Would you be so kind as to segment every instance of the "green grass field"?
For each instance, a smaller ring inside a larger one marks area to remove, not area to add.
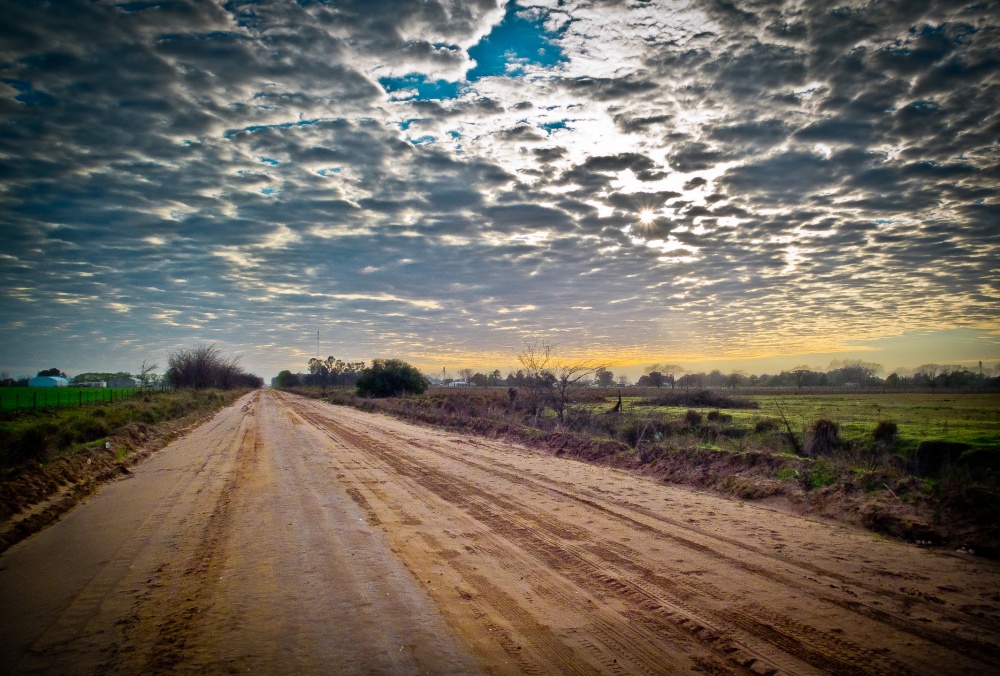
[[[74,407],[102,401],[114,401],[133,396],[137,390],[133,388],[86,388],[70,387],[48,388],[12,387],[8,388],[0,388],[0,411],[26,410],[59,407]]]
[[[1000,394],[922,394],[900,393],[860,393],[856,394],[796,394],[752,395],[745,397],[760,403],[760,409],[732,409],[724,411],[733,417],[734,425],[751,428],[761,418],[781,418],[781,410],[795,432],[801,433],[818,419],[826,418],[839,424],[841,438],[847,440],[868,440],[879,421],[891,421],[898,425],[900,442],[905,446],[914,446],[925,439],[967,443],[977,447],[1000,447]],[[684,416],[687,407],[657,407],[669,418]],[[704,414],[711,409],[695,407]]]
[[[899,427],[899,437],[903,442],[917,443],[923,440],[937,440],[966,443],[980,447],[1000,445],[1000,394],[895,394],[822,395],[807,395],[776,397],[754,397],[761,405],[761,411],[768,415],[778,415],[779,404],[791,423],[803,427],[820,418],[827,418],[839,423],[842,437],[846,439],[859,439],[870,435],[880,420],[895,422]]]

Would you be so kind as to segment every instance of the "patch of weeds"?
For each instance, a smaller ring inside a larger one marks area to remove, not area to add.
[[[728,423],[732,421],[733,417],[732,415],[723,413],[718,410],[712,410],[707,413],[706,418],[709,422]]]
[[[764,418],[756,421],[754,428],[754,432],[760,434],[767,434],[779,430],[782,422],[774,418]]]
[[[817,461],[812,463],[801,472],[799,477],[802,487],[806,490],[813,490],[832,485],[837,482],[837,473],[834,467],[829,463],[822,461]]]
[[[702,420],[702,414],[693,409],[688,409],[684,415],[684,419],[688,427],[695,428],[701,424]]]
[[[797,469],[793,468],[785,468],[779,470],[775,472],[775,477],[780,480],[793,480],[799,478],[799,473]]]

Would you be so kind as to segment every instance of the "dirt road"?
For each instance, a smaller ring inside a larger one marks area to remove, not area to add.
[[[1000,671],[1000,565],[967,556],[931,551],[763,507],[657,484],[622,472],[555,458],[501,442],[461,436],[269,391],[252,394],[110,485],[55,525],[0,556],[0,669],[15,673],[262,672],[277,673],[755,673],[987,673]]]

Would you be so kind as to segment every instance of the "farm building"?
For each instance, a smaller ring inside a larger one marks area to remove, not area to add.
[[[113,388],[133,388],[138,387],[138,381],[133,378],[125,376],[120,376],[116,377],[113,377],[107,380],[107,386]]]
[[[69,383],[68,379],[57,376],[37,376],[29,379],[29,387],[67,387]]]

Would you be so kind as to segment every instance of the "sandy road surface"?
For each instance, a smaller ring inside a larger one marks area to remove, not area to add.
[[[356,673],[892,673],[995,673],[1000,671],[1000,565],[887,541],[865,533],[632,477],[625,473],[554,458],[504,443],[465,437],[273,392],[250,396],[153,458],[51,527],[0,556],[0,668],[21,672],[246,671]]]

